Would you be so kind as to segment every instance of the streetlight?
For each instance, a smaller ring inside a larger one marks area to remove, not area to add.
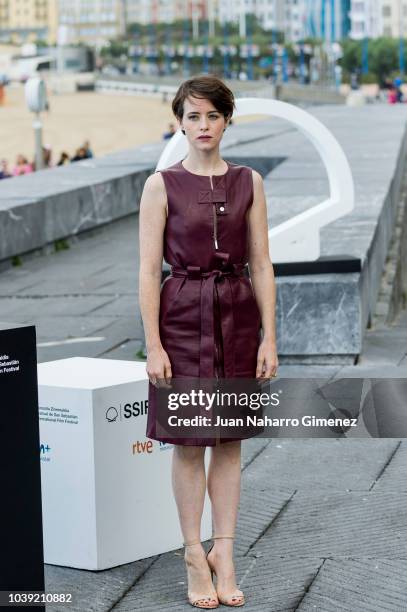
[[[25,86],[25,96],[27,105],[30,111],[35,113],[35,117],[33,122],[35,145],[35,166],[36,170],[44,168],[43,150],[42,143],[42,125],[40,117],[40,113],[47,109],[47,97],[45,83],[42,79],[36,77],[27,80]]]

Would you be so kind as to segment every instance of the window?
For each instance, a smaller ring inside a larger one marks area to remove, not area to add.
[[[389,6],[383,6],[382,9],[382,13],[383,17],[391,17],[391,7]]]
[[[392,35],[392,31],[391,27],[387,26],[383,28],[383,35],[386,37],[391,37]]]

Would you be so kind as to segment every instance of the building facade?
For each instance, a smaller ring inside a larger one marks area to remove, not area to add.
[[[306,28],[308,36],[320,38],[324,40],[332,41],[339,40],[348,36],[350,29],[350,16],[351,0],[307,0],[305,9],[306,13]]]
[[[265,30],[284,33],[285,40],[295,42],[311,37],[333,42],[349,36],[354,39],[373,38],[380,36],[407,37],[407,0],[0,0],[0,40],[22,43],[41,39],[53,44],[58,40],[58,25],[64,26],[65,41],[75,43],[82,42],[94,45],[101,45],[124,34],[130,24],[138,23],[142,24],[171,23],[177,20],[191,20],[194,38],[200,30],[199,21],[209,19],[211,35],[214,31],[214,21],[240,23],[240,32],[245,32],[246,15],[254,13]]]
[[[0,0],[0,40],[18,43],[32,42],[38,39],[55,43],[57,34],[58,21],[57,8],[57,0],[12,0]]]
[[[387,37],[391,37],[395,38],[400,37],[407,38],[407,0],[382,0],[381,5],[382,35]]]
[[[352,0],[350,13],[351,27],[349,35],[352,39],[361,40],[367,37],[370,38],[375,38],[381,35],[382,31],[381,8],[381,0]]]
[[[110,39],[114,39],[123,34],[124,25],[123,14],[123,3],[117,0],[58,0],[58,10],[59,24],[66,27],[67,35],[67,40],[72,43],[85,42],[94,45],[103,45]]]

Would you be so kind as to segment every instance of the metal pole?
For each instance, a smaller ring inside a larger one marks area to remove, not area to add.
[[[252,44],[253,44],[252,37],[252,31],[250,23],[248,27],[247,39],[248,43],[247,48],[247,58],[248,78],[249,80],[253,80],[254,76],[253,69],[253,65]]]
[[[399,67],[400,75],[403,76],[405,71],[404,47],[404,43],[403,36],[404,33],[403,28],[403,20],[402,13],[401,0],[399,0]]]
[[[321,37],[324,41],[325,37],[325,0],[321,0],[321,12],[320,16],[321,24],[320,22],[321,33]]]
[[[171,24],[167,24],[166,29],[166,44],[165,65],[165,73],[168,75],[172,74],[171,73],[171,59],[170,52],[169,50],[172,44],[172,39]]]
[[[282,53],[282,78],[283,82],[288,82],[288,56],[286,48],[284,46]]]
[[[33,122],[34,135],[35,149],[35,167],[37,171],[44,168],[43,150],[42,143],[42,125],[41,120],[39,112],[35,113],[35,118]]]
[[[195,40],[199,38],[199,18],[198,9],[196,5],[196,0],[192,0],[191,5],[192,30],[192,34],[193,40]]]
[[[183,70],[183,75],[188,77],[190,73],[189,60],[188,49],[189,43],[188,18],[185,18],[184,21],[183,35],[184,47]]]
[[[336,37],[335,26],[335,0],[331,0],[330,6],[331,12],[331,43],[335,42]]]
[[[209,64],[208,49],[209,43],[208,36],[209,24],[208,21],[205,30],[205,36],[203,52],[203,71],[204,75],[209,73]]]
[[[225,50],[223,58],[223,62],[224,76],[225,78],[229,78],[230,74],[229,63],[229,53],[228,30],[228,26],[226,21],[225,20],[224,27],[224,44]]]
[[[208,13],[209,29],[209,38],[214,38],[215,36],[215,26],[214,15],[213,4],[213,0],[207,0]]]
[[[246,17],[244,0],[240,0],[240,11],[239,32],[239,37],[245,39],[246,37]]]
[[[362,72],[363,74],[367,74],[369,70],[368,51],[369,40],[367,36],[366,36],[363,41],[362,46]]]

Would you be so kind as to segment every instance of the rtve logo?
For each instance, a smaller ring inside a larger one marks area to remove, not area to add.
[[[147,414],[148,410],[148,400],[138,400],[132,403],[119,404],[119,408],[114,406],[110,406],[106,411],[105,416],[107,422],[112,423],[118,420],[120,421]]]
[[[132,446],[132,453],[133,455],[140,454],[151,454],[153,451],[153,442],[150,440],[146,440],[142,442],[140,441],[136,441]]]

